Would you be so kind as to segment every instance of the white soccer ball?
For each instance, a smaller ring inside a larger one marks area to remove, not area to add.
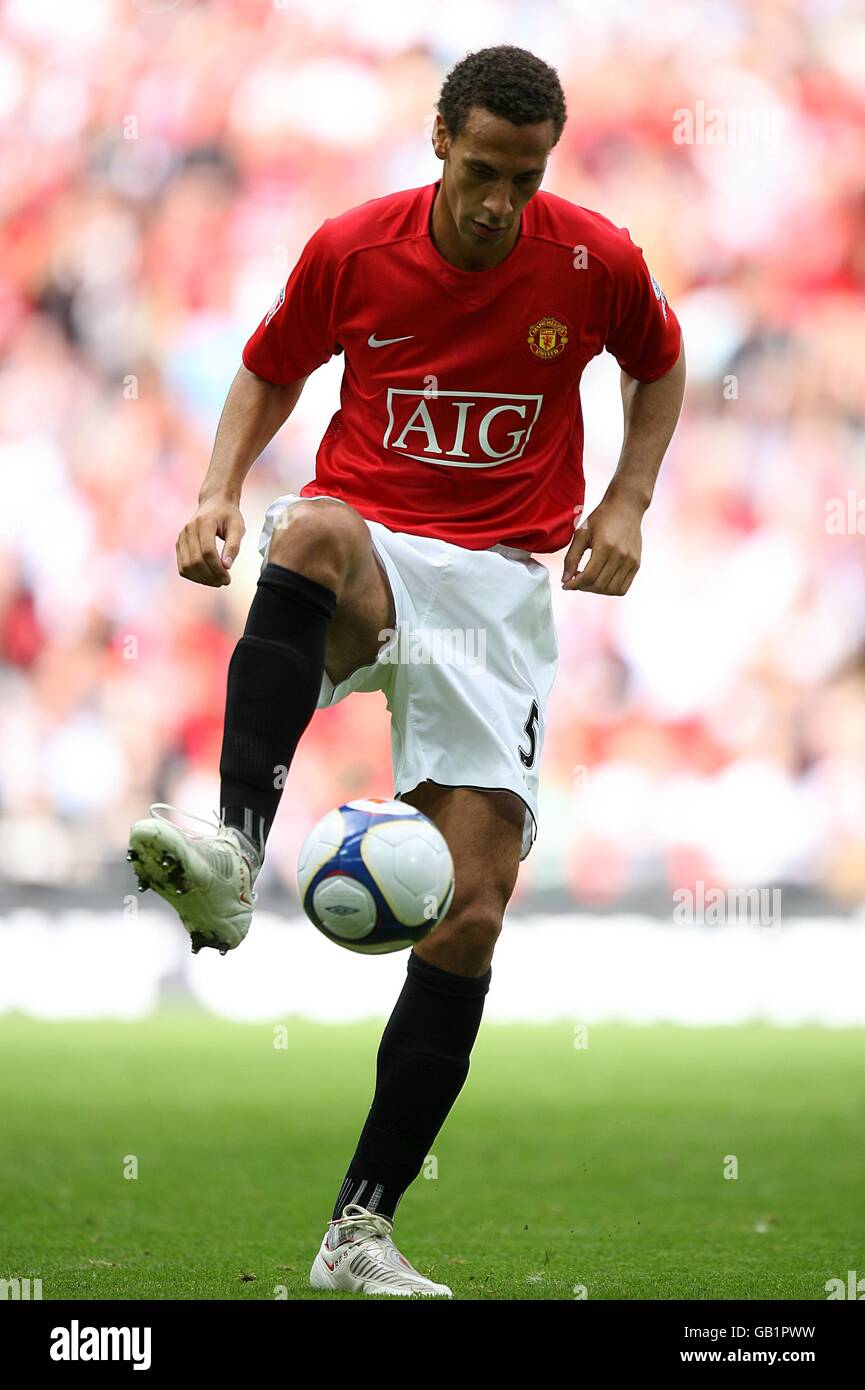
[[[297,879],[300,900],[311,921],[329,940],[350,950],[368,954],[381,954],[408,948],[428,934],[444,918],[452,902],[454,890],[454,865],[445,839],[435,825],[417,809],[402,801],[369,798],[352,801],[325,815],[306,838],[299,856]]]

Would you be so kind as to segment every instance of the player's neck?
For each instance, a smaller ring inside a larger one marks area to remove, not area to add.
[[[520,234],[520,222],[516,224],[512,232],[504,241],[489,248],[480,248],[476,251],[468,247],[460,236],[451,214],[444,191],[444,185],[440,183],[435,198],[430,219],[430,235],[439,254],[449,263],[458,269],[470,271],[482,271],[492,269],[501,263],[512,251]]]

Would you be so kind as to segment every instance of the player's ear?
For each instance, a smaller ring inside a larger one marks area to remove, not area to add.
[[[434,151],[437,157],[442,161],[446,159],[449,143],[449,138],[446,126],[440,114],[436,113],[432,131],[432,142]]]

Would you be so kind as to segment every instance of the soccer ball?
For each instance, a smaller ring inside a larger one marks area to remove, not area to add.
[[[300,900],[309,919],[331,941],[350,950],[367,954],[382,954],[405,949],[424,938],[446,916],[454,894],[454,867],[447,843],[435,825],[417,809],[402,801],[369,798],[352,801],[325,815],[308,835],[300,852],[297,877]]]

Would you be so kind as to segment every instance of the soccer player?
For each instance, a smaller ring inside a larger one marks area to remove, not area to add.
[[[681,408],[685,369],[678,321],[626,230],[539,187],[566,120],[565,99],[555,70],[524,49],[500,45],[465,56],[443,82],[432,138],[442,177],[432,184],[378,198],[326,221],[311,237],[279,296],[248,342],[224,408],[198,508],[176,541],[179,573],[196,584],[226,585],[242,539],[241,487],[250,467],[294,409],[308,376],[337,352],[345,355],[340,406],[321,439],[314,480],[268,507],[259,546],[263,560],[255,596],[228,670],[219,823],[205,835],[179,826],[159,804],[133,830],[129,852],[142,887],[150,886],[176,908],[196,949],[237,947],[251,924],[256,879],[293,755],[315,711],[357,691],[384,690],[391,715],[395,794],[421,810],[442,830],[453,856],[457,886],[449,915],[409,954],[406,980],[380,1043],[372,1104],[309,1276],[314,1287],[371,1293],[451,1295],[411,1267],[391,1240],[393,1217],[466,1080],[506,905],[536,833],[538,768],[557,657],[548,568],[532,556],[567,548],[562,583],[570,591],[625,595],[640,564],[641,521]],[[605,348],[621,366],[625,437],[616,470],[599,505],[580,522],[584,494],[580,378],[585,365]],[[381,661],[396,631],[455,627],[485,635],[485,665]]]

